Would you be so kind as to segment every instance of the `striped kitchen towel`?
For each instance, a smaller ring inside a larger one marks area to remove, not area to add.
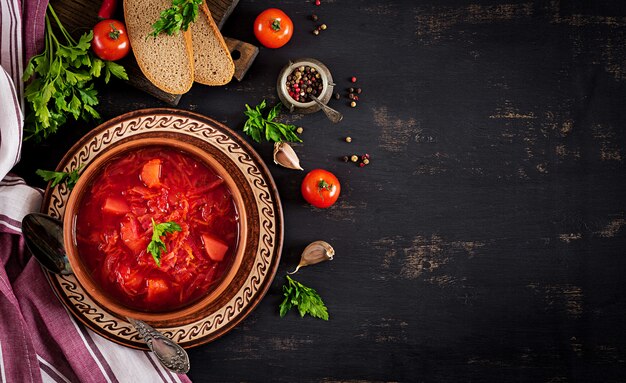
[[[19,160],[22,138],[22,103],[23,85],[21,80],[25,59],[40,50],[43,36],[43,25],[47,0],[0,0],[0,236],[0,383],[33,382],[189,382],[189,377],[172,373],[162,367],[153,354],[124,347],[109,341],[90,331],[72,317],[52,292],[40,266],[27,250],[21,232],[21,220],[27,213],[40,210],[43,191],[27,186],[21,177],[8,173]]]

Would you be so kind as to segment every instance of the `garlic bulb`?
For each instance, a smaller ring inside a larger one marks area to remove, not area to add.
[[[312,265],[325,261],[334,259],[335,252],[333,248],[329,243],[320,240],[313,242],[306,247],[302,253],[300,262],[295,270],[288,274],[295,274],[300,268],[305,266]]]
[[[288,143],[284,142],[276,142],[274,146],[274,150],[273,155],[275,163],[284,167],[291,169],[300,170],[304,170],[301,166],[298,158],[294,150]]]

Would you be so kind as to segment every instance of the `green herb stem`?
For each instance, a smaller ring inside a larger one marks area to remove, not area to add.
[[[308,287],[293,279],[287,275],[287,283],[283,286],[283,290],[285,298],[279,307],[279,312],[281,317],[284,317],[292,307],[296,307],[301,317],[307,314],[320,319],[327,320],[329,319],[327,308],[318,293],[313,289]]]
[[[279,142],[283,141],[294,142],[303,142],[296,134],[297,127],[294,125],[277,122],[275,120],[282,106],[280,102],[270,109],[266,117],[263,115],[263,111],[267,106],[267,102],[264,100],[253,109],[247,104],[245,104],[246,110],[244,113],[248,118],[244,125],[243,131],[255,141],[260,142],[264,139],[271,142]]]
[[[76,45],[77,43],[67,31],[61,22],[56,13],[51,5],[48,5],[48,10],[52,16],[55,20],[59,29],[66,39],[68,43],[72,45]],[[56,41],[56,36],[55,39]]]

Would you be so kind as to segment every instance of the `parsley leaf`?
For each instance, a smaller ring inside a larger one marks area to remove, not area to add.
[[[269,110],[267,117],[263,117],[263,111],[267,106],[266,101],[264,100],[253,109],[247,104],[245,104],[246,109],[244,113],[248,118],[244,125],[243,131],[255,141],[259,142],[263,139],[268,141],[279,142],[283,141],[294,142],[303,142],[296,134],[297,127],[294,125],[281,123],[274,121],[278,115],[282,106],[280,102]]]
[[[44,181],[52,181],[51,187],[54,187],[63,182],[66,182],[67,187],[71,190],[75,185],[79,177],[79,172],[83,165],[80,165],[79,167],[70,172],[59,172],[40,169],[37,169],[35,173],[44,179]]]
[[[166,246],[161,237],[167,234],[172,233],[176,231],[182,231],[182,228],[176,223],[172,221],[167,222],[158,224],[155,223],[154,219],[152,219],[153,232],[151,240],[147,247],[147,251],[151,254],[156,264],[160,267],[160,262],[162,251],[166,251]]]
[[[321,298],[314,289],[307,287],[287,276],[287,284],[283,286],[283,290],[285,298],[283,302],[279,305],[280,316],[284,317],[291,308],[295,306],[298,310],[301,317],[308,313],[311,316],[325,320],[329,319],[327,308]]]
[[[162,32],[168,35],[177,34],[180,30],[187,31],[191,23],[196,21],[199,11],[199,7],[202,3],[202,0],[172,0],[172,6],[169,8],[161,12],[160,17],[152,26],[153,30],[148,36],[156,37]]]
[[[25,121],[25,140],[33,138],[37,143],[57,131],[58,127],[65,124],[69,115],[77,119],[99,118],[99,113],[93,108],[99,103],[93,81],[104,74],[107,83],[111,75],[124,79],[128,79],[124,68],[117,63],[104,62],[95,56],[90,49],[94,31],[83,34],[77,42],[62,25],[52,6],[48,5],[45,21],[44,51],[30,59],[24,72],[23,81],[30,81],[25,90],[25,98],[29,106]],[[54,33],[53,22],[58,27]]]

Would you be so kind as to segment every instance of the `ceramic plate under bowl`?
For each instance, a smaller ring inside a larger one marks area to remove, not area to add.
[[[233,328],[251,312],[264,296],[272,281],[277,269],[282,248],[283,234],[283,219],[279,196],[270,173],[256,152],[239,136],[223,125],[207,117],[187,111],[168,109],[147,109],[129,113],[111,120],[95,128],[70,149],[58,165],[57,171],[72,171],[80,166],[85,167],[105,152],[125,142],[139,138],[164,138],[188,141],[208,152],[237,180],[240,192],[244,196],[248,227],[248,237],[240,270],[224,294],[195,314],[175,321],[155,319],[149,323],[185,348],[189,348],[210,342]],[[131,324],[93,301],[74,276],[56,275],[43,270],[57,296],[74,316],[93,331],[115,342],[134,348],[148,349]],[[53,188],[48,188],[44,197],[43,212],[62,219],[70,192],[64,184]]]

